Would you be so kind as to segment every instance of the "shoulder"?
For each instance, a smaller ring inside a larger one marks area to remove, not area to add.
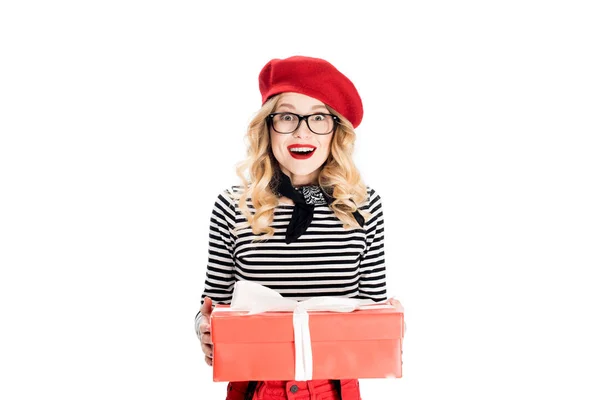
[[[368,226],[375,224],[383,223],[383,210],[382,199],[379,193],[371,186],[367,185],[367,200],[363,210],[368,212],[370,214],[370,218],[366,221]]]
[[[377,206],[381,206],[381,204],[382,200],[380,195],[372,186],[366,185],[367,191],[367,198],[366,202],[367,206],[371,209]]]
[[[242,192],[242,188],[239,186],[229,186],[224,189],[220,190],[216,195],[216,199],[215,199],[212,213],[213,215],[226,220],[231,221],[235,220],[236,213],[236,205],[238,201],[237,199]]]
[[[243,187],[240,185],[234,185],[225,189],[222,193],[222,195],[227,196],[232,202],[236,202],[243,193],[244,191]]]
[[[226,188],[217,193],[216,198],[216,204],[218,204],[232,208],[235,208],[235,205],[238,201],[239,197],[243,192],[242,187],[238,185],[233,185]]]
[[[244,193],[244,187],[240,185],[233,185],[228,187],[221,191],[218,195],[218,200],[229,205],[233,210],[238,205],[241,197]],[[249,194],[246,199],[249,203],[251,200]]]

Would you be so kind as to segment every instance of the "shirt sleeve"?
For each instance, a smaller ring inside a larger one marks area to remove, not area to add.
[[[232,231],[235,225],[235,206],[228,190],[220,193],[216,200],[211,215],[209,227],[208,258],[204,288],[201,303],[202,304],[205,297],[209,297],[213,300],[213,304],[227,304],[231,302],[234,284],[234,259],[233,255],[234,243]],[[199,337],[200,312],[199,310],[195,318],[195,327],[196,333]]]
[[[381,301],[386,300],[386,274],[384,244],[384,220],[382,202],[381,197],[371,188],[369,192],[370,196],[368,211],[373,215],[365,224],[366,234],[366,248],[361,257],[361,261],[359,267],[359,298],[368,299],[375,301]]]

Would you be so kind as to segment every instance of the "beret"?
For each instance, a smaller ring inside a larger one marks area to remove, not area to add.
[[[355,128],[360,124],[363,116],[363,108],[361,98],[353,83],[330,63],[323,59],[301,56],[295,56],[283,59],[272,59],[263,67],[259,75],[259,87],[262,97],[263,104],[274,95],[286,92],[296,92],[312,97],[321,101],[349,120]]]

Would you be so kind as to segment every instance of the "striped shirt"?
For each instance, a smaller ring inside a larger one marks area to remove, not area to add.
[[[307,230],[295,242],[285,244],[285,234],[295,205],[280,204],[276,207],[272,227],[276,229],[273,238],[266,241],[252,243],[252,239],[257,238],[248,227],[233,233],[234,226],[247,221],[232,194],[241,192],[241,186],[234,186],[219,194],[214,205],[210,222],[208,260],[203,298],[209,296],[214,303],[227,304],[231,302],[234,283],[239,280],[253,281],[277,291],[284,297],[300,300],[318,296],[330,296],[369,299],[380,301],[386,299],[386,279],[384,253],[384,223],[381,197],[371,188],[367,187],[368,201],[359,208],[373,214],[363,227],[348,229],[343,228],[343,224],[326,204],[315,206],[313,219]],[[196,316],[196,329],[199,323],[200,312]],[[254,208],[249,201],[249,210],[254,213]]]

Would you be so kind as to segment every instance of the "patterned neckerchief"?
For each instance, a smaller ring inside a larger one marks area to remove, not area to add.
[[[291,220],[286,231],[286,243],[290,243],[297,240],[308,228],[313,218],[315,206],[328,204],[329,205],[335,200],[332,194],[325,193],[324,189],[317,185],[308,185],[297,188],[293,186],[289,177],[285,173],[280,173],[274,177],[271,183],[271,187],[274,193],[290,198],[294,203],[294,208]],[[364,217],[356,210],[353,214],[360,227],[364,226]]]
[[[326,205],[327,203],[322,191],[321,187],[317,185],[307,185],[305,186],[295,187],[295,190],[299,191],[303,195],[306,204],[319,205]]]

